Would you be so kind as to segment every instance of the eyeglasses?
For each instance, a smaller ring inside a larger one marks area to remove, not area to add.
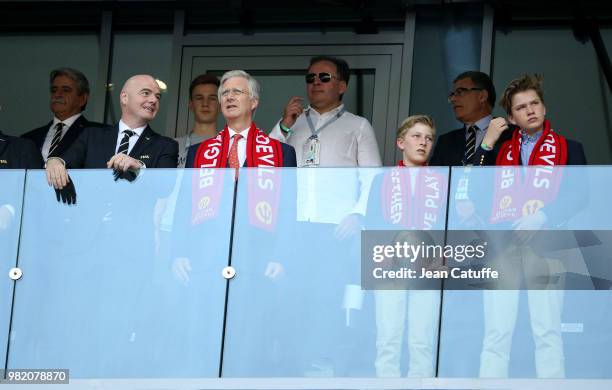
[[[472,91],[480,91],[484,89],[482,88],[475,87],[469,88],[460,87],[450,92],[448,96],[448,100],[450,103],[451,98],[456,97],[461,97]]]
[[[235,88],[231,89],[226,89],[221,92],[221,97],[225,98],[230,96],[230,95],[238,97],[243,95],[247,93],[247,91],[242,90]]]
[[[316,77],[323,83],[328,83],[332,78],[337,79],[339,79],[336,77],[331,75],[330,73],[326,72],[322,72],[317,74],[315,73],[309,73],[305,75],[305,80],[307,84],[311,84],[314,83]]]

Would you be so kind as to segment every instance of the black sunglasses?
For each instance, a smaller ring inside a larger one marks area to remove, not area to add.
[[[322,72],[317,74],[315,73],[309,73],[305,75],[305,80],[307,84],[311,84],[314,83],[316,77],[318,77],[320,81],[320,82],[325,83],[329,82],[333,78],[337,78],[326,72]]]

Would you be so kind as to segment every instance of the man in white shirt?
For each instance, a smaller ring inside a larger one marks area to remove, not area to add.
[[[22,135],[22,137],[32,140],[40,150],[44,161],[50,156],[58,156],[68,149],[85,127],[99,127],[103,125],[88,121],[82,114],[86,107],[90,91],[88,81],[84,74],[75,69],[67,68],[54,69],[50,74],[50,108],[54,115],[52,121],[43,126],[30,131]]]
[[[300,239],[291,245],[299,247],[293,261],[299,269],[300,279],[292,280],[296,291],[294,304],[300,311],[300,328],[296,333],[307,335],[295,352],[298,356],[298,371],[307,376],[319,376],[323,375],[342,376],[346,374],[345,368],[351,366],[351,356],[345,354],[360,337],[346,328],[352,325],[351,310],[360,309],[361,293],[359,286],[359,234],[367,205],[367,198],[374,171],[355,167],[381,167],[381,159],[373,128],[366,119],[346,111],[342,98],[348,87],[349,67],[344,59],[321,56],[312,58],[305,78],[307,95],[310,105],[304,110],[301,97],[292,97],[284,109],[283,118],[274,128],[270,135],[293,146],[296,151],[298,168],[340,168],[336,169],[298,169],[297,174],[297,235]]]
[[[269,135],[295,147],[298,167],[378,167],[382,165],[380,154],[373,129],[368,120],[346,111],[341,98],[348,88],[349,70],[348,64],[343,59],[332,57],[320,56],[312,58],[306,76],[306,88],[310,105],[305,110],[302,105],[302,98],[295,96],[290,99],[284,111],[282,118]],[[364,215],[367,202],[367,197],[370,180],[360,180],[354,174],[338,175],[331,172],[307,172],[303,171],[298,174],[298,221],[304,221],[339,224],[336,233],[342,239],[355,232],[355,214]]]

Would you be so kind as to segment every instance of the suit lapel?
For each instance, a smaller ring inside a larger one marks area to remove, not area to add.
[[[73,143],[83,130],[86,127],[87,121],[82,114],[72,125],[67,131],[65,135],[62,138],[53,155],[60,155]]]
[[[6,137],[1,131],[0,133],[0,156],[2,156],[5,150],[8,146],[9,140],[8,142],[8,137]]]
[[[39,150],[42,150],[43,145],[47,135],[50,130],[51,126],[53,123],[53,121],[49,121],[44,127],[39,128],[39,130],[36,130],[36,133],[33,139],[36,145]]]
[[[143,132],[130,152],[129,156],[134,158],[138,160],[143,160],[142,156],[142,152],[146,150],[147,146],[153,141],[156,135],[148,125]]]
[[[463,161],[465,156],[466,134],[465,128],[461,128],[456,134],[457,139],[453,140],[452,145],[460,145],[460,147],[451,147],[450,152],[454,152],[455,156],[451,159],[452,163],[451,165],[459,165],[459,166],[463,165]]]
[[[107,161],[116,154],[117,140],[119,130],[119,126],[118,124],[114,126],[101,129],[101,131],[104,131],[104,136],[102,142],[104,144],[99,147],[99,149],[103,156]]]

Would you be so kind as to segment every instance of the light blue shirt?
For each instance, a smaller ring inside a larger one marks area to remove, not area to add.
[[[476,134],[476,145],[475,143],[476,150],[480,146],[484,138],[487,129],[492,119],[492,115],[487,115],[473,124],[478,127]],[[465,125],[465,135],[466,141],[470,133],[466,130],[472,125],[467,124],[463,124]]]
[[[521,151],[521,161],[523,166],[529,165],[529,160],[532,152],[537,142],[542,134],[541,130],[536,133],[532,135],[522,132]]]

